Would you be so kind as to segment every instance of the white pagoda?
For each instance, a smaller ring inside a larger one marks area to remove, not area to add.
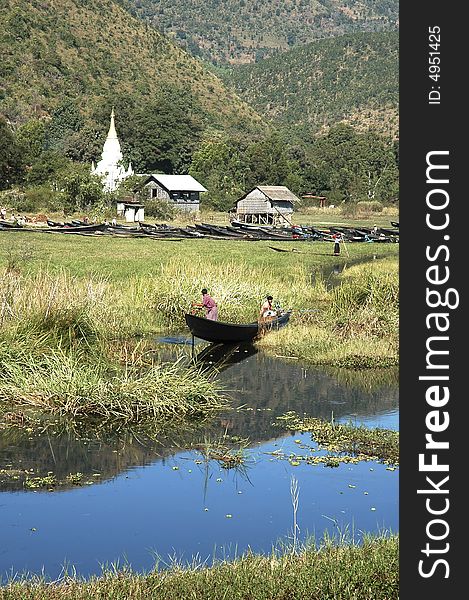
[[[105,191],[114,191],[122,180],[134,174],[130,161],[126,171],[122,163],[123,157],[120,146],[115,127],[114,118],[114,110],[112,108],[110,125],[108,135],[103,147],[101,158],[95,168],[93,163],[91,173],[103,177],[103,183]]]

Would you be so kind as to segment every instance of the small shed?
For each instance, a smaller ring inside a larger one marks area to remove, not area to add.
[[[143,183],[143,189],[148,189],[148,199],[160,199],[165,200],[171,203],[181,210],[187,212],[192,212],[199,211],[200,205],[200,193],[208,190],[190,175],[182,175],[150,174]]]
[[[237,201],[235,208],[235,216],[237,220],[248,223],[265,224],[271,224],[275,225],[280,224],[291,223],[290,217],[294,210],[294,205],[300,203],[300,199],[295,195],[285,186],[257,186]]]
[[[327,198],[324,196],[320,196],[312,194],[306,194],[302,196],[302,199],[310,202],[314,202],[315,204],[321,208],[325,208],[327,204]]]
[[[117,215],[125,218],[126,222],[144,222],[144,205],[133,201],[121,201],[117,203]]]

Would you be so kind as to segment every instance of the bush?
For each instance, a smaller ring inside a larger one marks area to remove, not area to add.
[[[43,186],[36,186],[25,190],[24,198],[22,206],[17,205],[18,210],[26,212],[37,212],[41,210],[56,211],[60,209],[61,205],[58,193],[52,190],[48,184]]]
[[[381,213],[383,210],[383,204],[380,202],[375,200],[373,201],[369,201],[349,202],[341,204],[341,214],[348,217],[365,216],[376,213]]]
[[[361,201],[357,202],[357,208],[359,212],[369,213],[367,212],[375,213],[382,212],[383,208],[383,204],[376,200],[372,201]]]
[[[174,205],[167,201],[162,199],[150,199],[145,202],[145,208],[144,208],[146,216],[148,216],[163,220],[167,220],[171,221],[176,217],[179,211]]]

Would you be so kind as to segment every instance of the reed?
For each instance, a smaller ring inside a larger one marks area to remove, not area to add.
[[[260,345],[271,354],[299,358],[311,364],[361,369],[398,366],[399,288],[396,260],[385,260],[369,264],[352,266],[342,277],[342,285],[331,290],[326,297],[322,296],[321,306],[318,310],[296,317],[294,312],[288,328],[271,333],[260,341]]]
[[[287,598],[317,600],[397,600],[399,596],[399,537],[383,533],[378,537],[365,536],[361,542],[351,541],[344,535],[338,540],[334,537],[326,537],[317,544],[312,540],[295,553],[287,549],[282,552],[274,550],[270,555],[262,556],[249,552],[233,561],[215,561],[211,566],[197,557],[188,565],[174,562],[168,568],[159,570],[157,565],[154,571],[143,575],[133,573],[130,566],[109,566],[104,568],[101,576],[85,581],[67,570],[59,580],[51,582],[40,576],[28,579],[17,576],[0,588],[0,600],[47,600],[51,599],[72,600],[131,598],[135,600],[177,600],[193,598],[200,600],[219,600],[227,597],[227,589],[231,600],[244,600],[248,598],[259,600],[283,600]]]
[[[101,424],[108,422],[131,425],[149,420],[165,421],[198,418],[212,414],[224,405],[218,386],[215,382],[194,369],[183,367],[178,363],[173,364],[153,365],[146,369],[136,369],[130,363],[120,369],[97,355],[91,357],[85,349],[69,351],[59,348],[38,356],[23,348],[6,351],[4,343],[0,348],[0,401],[3,405],[14,406],[16,411],[29,411],[77,420],[98,420]]]

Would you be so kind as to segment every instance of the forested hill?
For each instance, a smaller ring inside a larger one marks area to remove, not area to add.
[[[254,62],[279,51],[284,51],[320,38],[331,37],[357,31],[377,31],[398,29],[399,0],[190,0],[118,0],[141,18],[147,19],[156,29],[174,36],[175,40],[193,54],[219,64],[227,63],[237,64]]]
[[[108,127],[111,103],[120,108],[121,123],[128,104],[137,105],[142,98],[147,103],[155,97],[158,91],[171,89],[185,101],[186,111],[203,115],[207,121],[225,129],[257,128],[261,121],[257,115],[196,59],[190,56],[170,40],[150,26],[132,16],[112,0],[3,0],[0,17],[0,112],[13,126],[32,118],[48,117],[67,100],[77,103],[81,113],[87,116],[97,112],[105,116],[104,127]]]
[[[323,132],[330,126],[339,121],[346,121],[360,129],[366,129],[371,126],[387,136],[398,137],[398,32],[383,33],[361,33],[318,41],[265,60],[258,64],[239,66],[226,71],[225,80],[233,86],[237,93],[265,118],[279,125],[293,126],[315,134]]]

